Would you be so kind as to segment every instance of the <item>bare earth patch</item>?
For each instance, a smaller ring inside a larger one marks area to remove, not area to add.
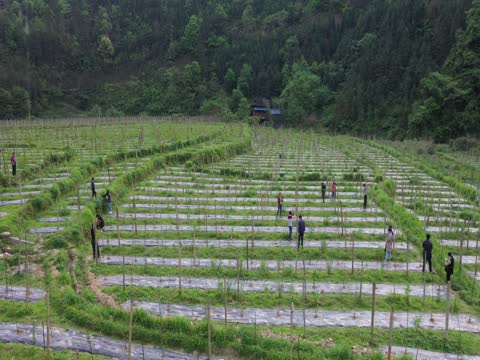
[[[102,305],[116,308],[120,308],[120,307],[115,301],[113,297],[102,292],[101,287],[98,283],[98,282],[94,274],[90,271],[88,271],[88,276],[91,290],[95,293],[96,298]]]

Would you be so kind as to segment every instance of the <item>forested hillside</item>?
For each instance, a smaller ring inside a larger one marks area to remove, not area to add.
[[[97,115],[148,115],[214,113],[233,118],[248,115],[248,102],[258,96],[275,99],[282,105],[286,124],[298,126],[324,126],[333,132],[347,132],[364,135],[373,134],[389,137],[432,137],[441,143],[451,136],[479,135],[479,104],[480,0],[268,0],[135,0],[1,0],[0,5],[0,119],[34,116]]]

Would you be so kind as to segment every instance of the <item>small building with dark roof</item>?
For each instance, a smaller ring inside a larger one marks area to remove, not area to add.
[[[274,120],[274,118],[281,116],[281,108],[270,99],[266,99],[261,97],[258,97],[253,100],[250,105],[250,115],[259,118],[259,124],[263,124],[269,121]]]

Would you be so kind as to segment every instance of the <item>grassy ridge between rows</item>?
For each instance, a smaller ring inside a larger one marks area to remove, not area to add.
[[[371,141],[366,141],[365,143],[372,147],[379,149],[392,156],[408,164],[421,170],[433,178],[445,183],[454,189],[454,190],[472,203],[478,205],[480,204],[480,192],[474,188],[467,185],[455,177],[443,174],[427,164],[425,161],[419,159],[415,160],[408,156],[386,145]],[[477,210],[477,216],[480,216],[480,210]]]
[[[221,323],[213,322],[212,339],[214,354],[225,354],[225,358],[282,359],[298,358],[305,359],[356,359],[360,357],[352,354],[351,345],[367,344],[370,338],[370,330],[357,328],[342,329],[336,328],[315,328],[310,329],[281,327],[270,327],[271,332],[282,336],[274,338],[265,334],[266,327],[237,325],[229,324],[226,329]],[[88,267],[83,254],[79,254],[71,271],[75,276],[79,285],[74,290],[72,278],[68,276],[66,250],[61,249],[59,254],[49,256],[45,265],[46,270],[53,265],[61,273],[58,278],[47,277],[50,283],[52,307],[54,311],[55,321],[64,326],[66,324],[96,333],[114,337],[127,341],[129,330],[129,313],[123,310],[100,305],[94,292],[89,289]],[[207,349],[207,331],[208,325],[206,321],[195,321],[179,317],[165,319],[152,316],[145,311],[135,310],[133,321],[133,338],[135,342],[205,353]],[[114,181],[110,189],[117,204],[129,194],[130,188],[169,164],[189,163],[194,166],[223,159],[249,149],[248,129],[243,130],[247,132],[241,143],[216,145],[201,150],[183,149],[173,154],[163,154],[150,160],[133,171],[121,176]],[[393,344],[461,354],[466,353],[471,354],[480,353],[480,343],[477,335],[451,331],[446,342],[442,332],[411,328],[409,329],[397,329],[394,334]],[[422,233],[415,237],[413,232],[405,233],[416,245],[420,244],[424,235],[422,226],[414,216],[401,207],[399,208],[388,194],[390,186],[389,182],[378,185],[372,192],[371,196],[384,202],[381,207],[395,215],[395,220],[399,227],[411,226],[417,231],[419,223]],[[16,313],[15,321],[28,321],[29,317],[23,317],[18,313],[19,307],[14,305],[5,306],[2,317],[7,316],[10,310]],[[386,344],[388,340],[388,330],[380,329],[375,331],[375,340],[378,345]],[[317,345],[316,341],[333,336],[338,345],[332,348],[325,348]],[[93,200],[83,214],[82,220],[91,221],[97,204]],[[363,359],[383,359],[383,354],[366,354]],[[137,298],[136,290],[132,290],[129,298]],[[413,216],[412,220],[399,215]]]
[[[342,142],[340,145],[344,153],[374,170],[376,181],[380,182],[370,190],[369,195],[385,213],[403,231],[405,238],[421,251],[423,242],[426,234],[422,224],[415,214],[408,211],[402,206],[395,203],[395,183],[390,180],[384,180],[385,176],[378,166],[373,162],[356,154],[360,153],[357,148],[353,150]],[[415,161],[392,148],[388,146],[371,141],[367,141],[351,138],[347,138],[355,143],[367,145],[380,150],[397,159],[423,171],[437,180],[447,183],[459,193],[463,195],[472,202],[478,201],[477,192],[451,176],[445,176],[423,162],[419,160]],[[463,270],[456,266],[455,273],[452,283],[452,287],[461,297],[467,304],[472,305],[477,315],[480,311],[480,290],[476,281]],[[445,274],[443,266],[446,253],[441,252],[442,247],[436,238],[432,237],[432,242],[434,246],[434,250],[432,256],[433,266],[439,277],[444,279]],[[477,217],[479,212],[477,209]]]
[[[7,231],[14,233],[23,233],[27,220],[33,220],[42,212],[48,209],[62,196],[72,194],[82,187],[84,183],[88,181],[91,176],[99,171],[106,165],[110,165],[116,161],[143,156],[153,155],[159,153],[167,153],[212,140],[222,133],[218,131],[210,135],[204,135],[188,140],[180,140],[170,144],[163,144],[141,149],[137,151],[120,151],[105,157],[97,157],[93,159],[88,163],[72,169],[70,177],[68,179],[56,181],[51,188],[34,197],[24,205],[13,211],[7,216],[0,219],[0,232]]]
[[[411,242],[417,249],[422,249],[422,244],[426,234],[422,224],[415,214],[408,211],[402,206],[395,203],[394,196],[394,185],[391,180],[387,180],[378,184],[370,191],[370,195],[378,205],[390,218],[394,219],[398,227],[401,228],[407,241]],[[471,277],[462,269],[459,269],[457,265],[455,271],[452,283],[452,287],[461,297],[467,303],[473,306],[477,314],[480,312],[480,303],[479,296],[480,292],[475,280]],[[434,248],[432,256],[433,267],[439,276],[443,277],[445,273],[443,267],[446,254],[441,251],[442,248],[437,238],[433,237],[431,238]]]
[[[175,165],[188,163],[188,166],[201,166],[205,164],[221,161],[248,151],[251,147],[251,133],[249,127],[243,127],[241,134],[236,142],[229,142],[211,145],[200,149],[195,147],[187,146],[172,152],[164,153],[153,158],[132,170],[120,176],[112,182],[109,186],[113,202],[117,204],[124,200],[136,185],[151,176],[159,170],[165,168],[169,165],[175,164]],[[88,205],[82,212],[81,219],[74,219],[73,223],[78,224],[80,220],[82,224],[91,224],[99,205],[98,201],[91,201]],[[197,144],[204,143],[199,141]]]

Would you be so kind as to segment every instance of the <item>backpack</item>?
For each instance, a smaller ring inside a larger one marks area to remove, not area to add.
[[[389,231],[387,235],[387,240],[389,241],[393,241],[393,233]]]
[[[105,225],[104,218],[99,215],[97,215],[98,222],[97,225],[97,229],[103,229]]]

